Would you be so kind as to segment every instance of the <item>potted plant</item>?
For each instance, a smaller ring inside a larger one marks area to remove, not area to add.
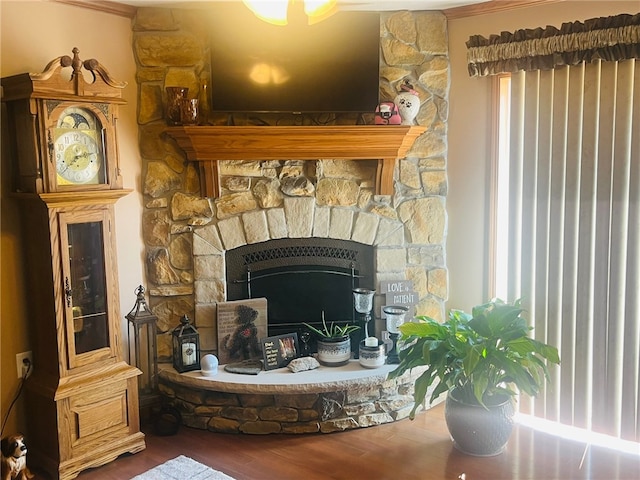
[[[339,366],[347,364],[351,357],[351,344],[350,333],[360,328],[356,325],[348,324],[341,326],[332,322],[329,327],[326,323],[323,311],[322,316],[322,322],[323,328],[319,329],[304,322],[305,326],[318,337],[317,341],[318,359],[319,363],[326,366]]]
[[[418,408],[423,405],[429,388],[436,382],[429,400],[430,405],[444,393],[448,393],[445,405],[445,420],[456,447],[466,453],[482,456],[496,455],[504,450],[512,430],[515,395],[519,392],[535,396],[549,376],[547,362],[559,364],[558,349],[527,336],[531,329],[523,316],[520,301],[510,304],[497,299],[488,303],[474,307],[471,314],[458,310],[451,310],[448,319],[442,324],[431,318],[423,316],[417,317],[418,322],[406,323],[400,326],[401,335],[400,364],[389,376],[394,378],[415,367],[426,367],[425,371],[415,380],[414,405],[409,417],[413,419]]]

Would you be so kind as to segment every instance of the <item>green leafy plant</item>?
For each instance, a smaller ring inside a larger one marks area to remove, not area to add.
[[[323,328],[319,329],[308,324],[304,322],[304,325],[308,328],[314,333],[323,338],[332,339],[336,339],[341,338],[347,336],[352,332],[358,330],[360,327],[356,325],[347,324],[342,326],[336,325],[333,321],[329,327],[326,323],[323,312],[322,316],[322,320]]]
[[[515,395],[519,391],[535,397],[549,376],[547,362],[559,364],[560,359],[556,348],[529,337],[530,327],[522,316],[523,310],[518,301],[511,305],[499,299],[474,307],[471,314],[458,310],[451,310],[448,318],[443,324],[427,316],[417,317],[418,322],[406,323],[400,326],[401,335],[398,367],[389,374],[392,379],[415,367],[426,366],[426,370],[416,379],[414,394],[415,403],[409,417],[413,418],[418,407],[423,404],[429,388],[437,381],[428,403],[433,403],[440,395],[452,389],[456,389],[456,397],[464,403],[488,406]]]

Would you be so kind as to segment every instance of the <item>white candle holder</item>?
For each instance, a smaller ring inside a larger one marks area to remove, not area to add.
[[[360,339],[356,344],[356,348],[354,350],[355,359],[359,357],[359,350],[357,346],[361,341],[369,337],[369,323],[371,319],[371,312],[373,308],[373,298],[376,290],[371,290],[364,288],[353,288],[354,306],[355,310],[362,316]]]

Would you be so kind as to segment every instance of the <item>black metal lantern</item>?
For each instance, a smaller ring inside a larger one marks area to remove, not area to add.
[[[145,300],[145,290],[141,284],[136,290],[137,299],[133,309],[125,316],[129,323],[129,361],[143,372],[138,378],[140,405],[142,407],[154,402],[158,396],[157,390],[158,380],[156,323],[158,318],[150,311]]]
[[[173,365],[176,371],[181,373],[189,371],[200,370],[200,342],[199,335],[195,327],[191,325],[188,316],[185,315],[180,319],[181,325],[175,328],[172,333],[173,355]]]

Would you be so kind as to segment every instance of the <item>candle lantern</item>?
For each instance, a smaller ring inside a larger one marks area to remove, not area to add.
[[[132,309],[126,316],[129,323],[128,335],[129,341],[129,362],[137,367],[143,373],[138,376],[139,395],[140,407],[145,406],[154,402],[158,398],[157,387],[158,377],[156,324],[157,318],[148,307],[144,296],[145,290],[141,284],[135,291],[137,296],[135,304]]]
[[[180,320],[181,324],[173,330],[172,334],[173,354],[173,365],[176,371],[181,373],[196,370],[200,370],[200,341],[198,332],[192,324],[191,326],[190,319],[184,314]]]
[[[408,311],[408,307],[395,305],[383,307],[383,311],[386,316],[386,325],[392,342],[392,346],[387,355],[387,364],[399,364],[399,358],[397,348],[397,343],[400,333],[399,326],[403,324],[405,320],[405,316]]]

